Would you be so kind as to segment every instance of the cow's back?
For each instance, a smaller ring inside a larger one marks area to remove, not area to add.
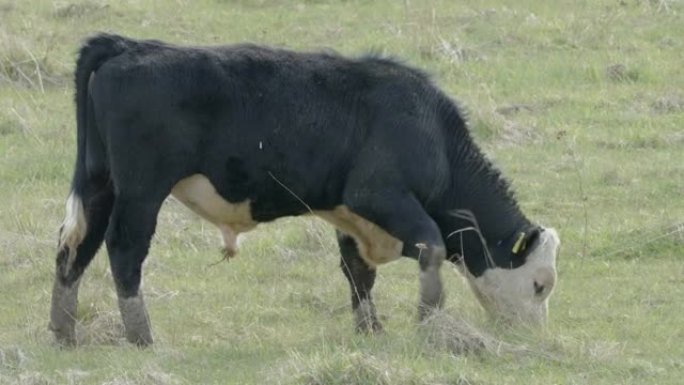
[[[332,54],[296,53],[247,45],[212,48],[171,46],[154,42],[143,42],[135,49],[129,50],[104,64],[97,73],[93,93],[100,131],[115,151],[110,155],[113,163],[122,163],[121,169],[135,168],[133,153],[173,168],[173,179],[201,173],[210,180],[220,195],[230,202],[251,201],[255,218],[261,221],[308,211],[302,202],[315,209],[331,209],[340,204],[346,180],[351,172],[376,172],[365,167],[385,169],[387,177],[418,179],[423,186],[431,172],[445,167],[434,99],[439,95],[424,75],[390,60],[378,58],[348,59]],[[118,148],[125,148],[126,152],[116,153]]]

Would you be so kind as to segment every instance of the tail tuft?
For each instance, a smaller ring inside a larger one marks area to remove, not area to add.
[[[59,244],[58,249],[67,251],[67,256],[66,271],[69,271],[76,256],[76,250],[85,237],[87,230],[87,225],[85,216],[85,212],[82,200],[73,190],[66,203],[66,214],[60,230]]]

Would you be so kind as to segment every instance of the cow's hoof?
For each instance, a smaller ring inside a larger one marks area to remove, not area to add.
[[[231,259],[236,256],[236,250],[232,247],[225,247],[221,249],[221,253],[223,257],[223,260],[228,261]]]
[[[134,332],[127,332],[126,337],[127,341],[141,348],[147,347],[153,344],[153,339],[150,334],[142,334]]]
[[[49,323],[48,328],[54,334],[55,340],[57,344],[63,347],[72,347],[76,345],[75,331],[73,327],[56,327],[53,323]]]
[[[437,309],[438,308],[432,305],[426,305],[422,304],[418,306],[418,319],[419,323],[423,323],[424,322],[428,319],[432,317]]]
[[[382,324],[376,319],[371,320],[367,320],[367,322],[358,323],[355,325],[355,329],[358,334],[372,335],[375,334],[382,334],[384,331]]]
[[[382,333],[383,328],[380,322],[378,321],[373,303],[369,300],[363,300],[354,311],[355,319],[355,328],[358,333],[369,334]]]
[[[119,297],[119,304],[125,331],[126,339],[130,342],[140,347],[144,347],[152,344],[153,342],[148,314],[141,294],[135,296],[126,298]]]

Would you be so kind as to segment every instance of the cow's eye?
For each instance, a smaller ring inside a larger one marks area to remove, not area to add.
[[[533,283],[534,287],[535,295],[541,295],[544,291],[545,288],[543,284],[537,283],[539,282],[534,281]]]

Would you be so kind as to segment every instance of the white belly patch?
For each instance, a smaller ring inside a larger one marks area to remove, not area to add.
[[[251,216],[249,200],[238,203],[229,203],[219,195],[207,177],[199,173],[180,180],[173,188],[171,194],[182,203],[200,216],[218,227],[221,231],[224,243],[224,255],[231,258],[237,251],[237,236],[254,228],[257,224]]]
[[[369,266],[374,266],[386,263],[396,259],[400,257],[403,249],[403,242],[393,237],[380,227],[350,211],[346,206],[339,206],[331,211],[314,211],[315,214],[333,225],[343,232],[351,236],[355,239],[360,255]]]
[[[251,216],[249,200],[238,203],[230,203],[220,196],[207,177],[200,174],[195,174],[178,182],[171,191],[172,195],[191,210],[219,228],[223,237],[224,245],[224,257],[233,257],[237,252],[237,238],[240,233],[249,231],[256,227],[257,223]],[[346,206],[338,206],[332,211],[314,211],[314,214],[335,226],[341,231],[351,236],[355,239],[361,257],[371,266],[387,263],[401,256],[403,243],[392,236],[376,225],[353,213]]]

